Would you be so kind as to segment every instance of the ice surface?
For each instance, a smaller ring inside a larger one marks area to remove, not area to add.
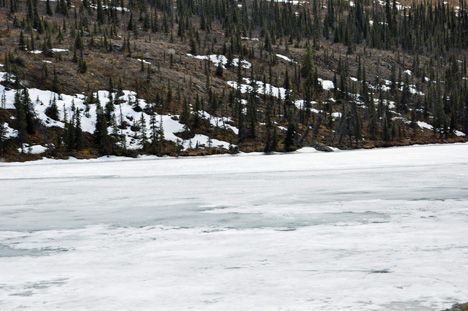
[[[177,159],[163,158],[78,160],[70,161],[47,160],[24,163],[0,163],[0,310],[351,310],[440,310],[468,297],[468,186],[468,144],[454,144],[324,153],[309,148],[296,153],[267,156],[256,154]]]

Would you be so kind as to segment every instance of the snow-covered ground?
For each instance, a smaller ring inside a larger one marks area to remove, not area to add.
[[[288,57],[280,54],[276,54],[277,57],[282,59],[288,62],[292,63],[296,63],[298,62],[294,61],[294,59]]]
[[[303,1],[289,0],[272,0],[274,2],[283,3],[285,3],[293,5],[302,5],[306,3],[307,3],[307,1]],[[271,0],[267,0],[267,1],[271,1]]]
[[[227,81],[227,84],[231,87],[235,89],[239,88],[240,92],[244,94],[245,93],[249,93],[253,91],[253,86],[255,86],[257,93],[261,95],[265,93],[274,97],[282,99],[286,99],[286,89],[282,87],[277,87],[267,83],[264,84],[262,81],[252,81],[248,78],[243,78],[244,83],[239,84],[235,81]],[[318,80],[324,90],[329,90],[334,88],[334,83],[330,80],[324,80],[318,77]],[[301,103],[297,103],[298,105]]]
[[[23,149],[25,153],[35,154],[39,154],[44,153],[47,149],[47,148],[41,145],[29,145],[25,143],[23,145]],[[21,148],[18,148],[18,151],[21,152]]]
[[[228,63],[229,62],[228,58],[223,55],[218,55],[214,54],[205,56],[201,55],[196,56],[191,54],[187,54],[187,56],[202,60],[208,60],[212,62],[215,66],[218,66],[220,62],[222,67],[222,68],[226,69],[226,67],[225,67]],[[240,62],[242,67],[243,68],[247,69],[251,68],[251,63],[245,60],[241,60]],[[233,58],[232,61],[231,65],[236,67],[239,66],[239,58]]]
[[[6,138],[8,138],[17,137],[18,133],[17,135],[17,130],[14,129],[10,127],[9,126],[7,123],[3,122],[2,124],[4,127],[6,131],[6,135],[5,133]]]
[[[241,37],[242,40],[253,41],[259,41],[259,39],[257,38]]]
[[[97,113],[97,106],[94,104],[86,105],[84,94],[77,94],[73,96],[64,94],[57,94],[50,91],[33,88],[27,89],[35,111],[39,119],[48,127],[64,127],[65,111],[68,121],[74,114],[72,107],[79,109],[81,113],[81,120],[82,130],[92,134],[95,130],[95,124]],[[184,125],[180,123],[178,115],[164,115],[154,114],[159,128],[161,125],[164,132],[164,138],[179,144],[185,149],[195,145],[208,147],[211,142],[211,147],[217,147],[228,149],[230,145],[228,142],[215,139],[211,139],[207,136],[202,134],[197,134],[190,140],[183,140],[174,134],[184,131]],[[117,99],[124,102],[118,105],[113,105],[115,111],[112,113],[117,120],[121,119],[130,124],[137,122],[143,117],[145,121],[146,134],[150,134],[150,124],[151,116],[143,112],[136,112],[133,107],[137,102],[141,109],[149,104],[145,100],[138,98],[136,93],[132,91],[123,90],[123,95],[117,98],[117,91],[112,94],[113,101]],[[126,137],[126,147],[129,149],[136,149],[140,148],[138,134],[132,130],[129,125],[123,130],[118,132],[118,134]],[[236,134],[237,128],[225,123],[233,121],[228,118],[221,118],[212,116],[206,112],[201,112],[201,117],[209,120],[211,125],[233,130]],[[15,109],[14,102],[16,90],[10,89],[7,90],[4,85],[0,84],[0,95],[4,92],[6,101],[4,106],[8,109]],[[59,117],[60,121],[53,120],[46,115],[46,109],[55,97],[59,112]],[[100,90],[94,93],[95,98],[99,98],[102,107],[109,103],[109,91]],[[17,136],[17,131],[13,129],[6,124],[7,136],[8,138]],[[0,83],[4,81],[6,74],[0,71]],[[109,133],[113,132],[112,125],[107,128]],[[148,62],[138,59],[138,61]],[[41,150],[45,151],[45,147]]]
[[[295,153],[266,156],[256,154],[175,159],[170,158],[119,160],[66,161],[48,160],[24,163],[0,163],[0,310],[369,310],[440,310],[468,297],[468,187],[468,143],[323,153],[308,148]]]

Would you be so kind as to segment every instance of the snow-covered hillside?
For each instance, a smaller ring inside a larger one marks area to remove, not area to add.
[[[29,95],[33,103],[35,111],[38,117],[46,126],[50,127],[54,126],[63,128],[64,124],[65,112],[69,120],[73,114],[73,106],[79,109],[82,113],[81,124],[83,131],[91,133],[95,132],[96,112],[96,105],[86,105],[84,94],[69,95],[59,94],[50,91],[33,88],[28,88]],[[229,149],[229,143],[215,139],[210,139],[207,135],[197,134],[189,140],[183,140],[174,134],[184,131],[184,125],[179,122],[179,116],[170,114],[164,115],[155,114],[158,125],[163,127],[165,139],[178,143],[186,149],[190,146],[202,145]],[[117,98],[117,92],[112,93],[112,99],[121,103],[115,106],[114,114],[117,120],[123,119],[126,123],[131,124],[140,120],[143,114],[147,128],[150,123],[150,116],[144,112],[137,112],[133,109],[137,102],[142,109],[149,104],[144,100],[137,98],[137,94],[133,91],[123,90],[123,95]],[[220,118],[211,115],[207,112],[203,111],[199,115],[210,121],[211,124],[220,128],[230,129],[236,132],[237,128],[227,123],[233,122],[228,118]],[[119,131],[118,135],[125,135],[126,139],[127,149],[135,149],[140,148],[138,138],[138,134],[133,131],[129,125],[126,129]],[[0,83],[0,95],[4,92],[6,99],[6,109],[15,109],[14,105],[15,89],[7,89]],[[55,98],[59,111],[59,119],[62,121],[57,121],[50,118],[45,114],[46,109]],[[99,99],[102,108],[110,101],[109,91],[100,90],[93,95]],[[7,137],[14,137],[16,134],[12,128],[7,128]],[[5,80],[5,73],[0,71],[0,82]],[[108,130],[111,134],[113,129],[109,126]]]

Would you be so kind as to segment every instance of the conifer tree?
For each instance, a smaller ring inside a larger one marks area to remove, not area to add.
[[[199,96],[197,91],[195,101],[193,108],[193,126],[195,129],[200,127],[201,123],[201,111],[200,113],[201,108],[201,104]]]
[[[190,113],[189,110],[189,106],[188,101],[186,97],[184,97],[183,105],[182,108],[182,112],[180,115],[180,123],[184,124],[188,124],[189,122]]]
[[[164,143],[164,127],[162,115],[160,115],[159,118],[159,131],[158,152],[158,157],[161,157],[163,153]]]
[[[6,109],[6,91],[4,88],[1,96],[0,104],[0,108],[5,109]]]
[[[286,136],[283,142],[284,146],[284,150],[288,152],[294,150],[295,142],[296,131],[296,127],[294,123],[291,119],[288,123],[287,132],[286,131]]]
[[[19,40],[18,46],[20,50],[26,50],[27,45],[25,39],[23,31],[21,29]]]
[[[110,143],[108,135],[108,129],[107,120],[103,109],[98,99],[96,106],[96,118],[94,135],[95,137],[95,142],[99,149],[102,154],[109,155],[110,147]]]
[[[23,90],[23,94],[22,99],[25,115],[25,117],[27,132],[30,136],[36,132],[36,113],[34,109],[33,103],[31,101],[28,90],[26,87]]]
[[[155,113],[152,113],[150,117],[150,126],[151,144],[151,148],[152,152],[155,152],[158,144],[159,136],[159,131]]]
[[[59,81],[57,72],[55,67],[54,66],[53,79],[52,91],[56,93],[60,96],[61,90],[60,82]]]
[[[354,121],[354,128],[353,126],[354,131],[354,135],[356,143],[356,147],[359,147],[359,140],[363,139],[362,138],[362,122],[359,113],[357,109],[357,105],[354,103],[353,107]]]
[[[215,75],[222,78],[223,76],[223,66],[221,62],[219,62],[216,68]]]
[[[55,95],[51,99],[49,103],[49,106],[46,108],[45,113],[47,116],[54,120],[59,121],[59,115],[58,108]]]
[[[101,128],[100,132],[101,136],[100,144],[99,144],[102,155],[103,154],[109,155],[110,153],[110,144],[111,144],[108,133],[107,124],[107,120],[105,114],[102,114],[102,121],[100,124]]]
[[[147,137],[146,121],[143,113],[141,113],[141,116],[139,122],[140,133],[139,134],[139,144],[142,150],[145,150],[146,148],[148,138]]]
[[[314,68],[312,52],[310,46],[307,46],[306,51],[306,52],[303,57],[302,62],[301,70],[301,74],[303,78],[307,78],[311,76],[313,72]]]
[[[79,109],[77,108],[75,111],[75,132],[74,136],[75,140],[75,149],[78,151],[82,150],[84,146],[84,138],[82,129],[81,124],[81,113]]]
[[[46,0],[46,14],[50,16],[54,15],[53,14],[50,3],[50,0]]]
[[[64,115],[65,115],[64,119],[65,127],[64,134],[64,138],[63,140],[67,151],[70,152],[75,148],[75,125],[74,123],[75,119],[73,115],[71,115],[69,121],[64,106]]]
[[[5,125],[3,121],[3,119],[0,115],[0,158],[2,158],[3,157],[5,145],[7,138],[6,134],[7,134]]]
[[[105,23],[104,22],[105,15],[101,0],[97,0],[97,21],[101,24]]]
[[[273,125],[271,119],[271,100],[268,100],[266,104],[265,120],[266,132],[266,137],[265,142],[264,153],[269,154],[270,152],[274,151],[273,146],[273,135],[272,131]]]
[[[276,151],[278,148],[278,139],[277,128],[275,125],[273,128],[272,140],[271,147],[271,151]]]
[[[14,104],[16,111],[16,120],[15,118],[16,127],[18,134],[18,139],[21,145],[21,153],[24,153],[24,143],[26,143],[27,131],[26,115],[25,114],[24,105],[21,99],[21,97],[19,89],[17,89],[15,95]]]

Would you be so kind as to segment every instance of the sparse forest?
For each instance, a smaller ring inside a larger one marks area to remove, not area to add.
[[[12,161],[35,159],[43,156],[88,158],[104,155],[201,155],[221,153],[293,151],[304,146],[312,146],[321,150],[364,148],[430,143],[466,141],[468,130],[468,14],[465,2],[338,0],[291,1],[287,2],[256,0],[129,0],[93,1],[56,0],[0,0],[0,44],[2,71],[0,114],[0,157]]]

